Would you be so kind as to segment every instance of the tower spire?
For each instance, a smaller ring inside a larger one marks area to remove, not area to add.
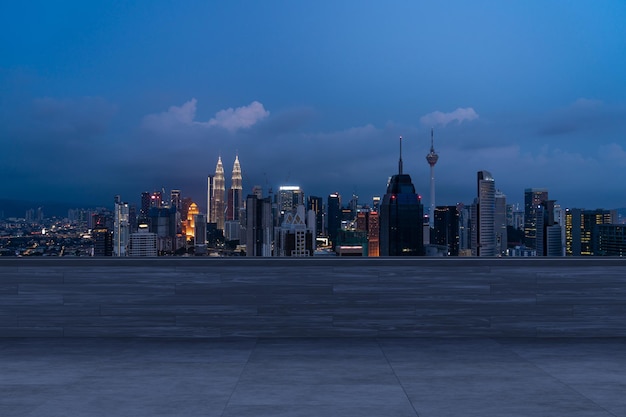
[[[399,163],[399,174],[403,174],[403,170],[402,153],[402,136],[400,136],[399,139],[400,152]]]
[[[430,228],[434,227],[434,222],[435,200],[435,184],[434,167],[437,162],[439,157],[434,148],[434,128],[431,128],[431,145],[430,152],[426,155],[426,159],[430,167],[430,197],[429,220]]]

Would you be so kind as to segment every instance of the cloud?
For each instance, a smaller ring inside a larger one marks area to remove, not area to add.
[[[446,113],[439,111],[435,111],[425,115],[420,118],[420,122],[424,125],[431,126],[439,125],[444,126],[454,121],[461,123],[464,121],[471,121],[480,117],[472,107],[468,107],[466,108],[458,108],[452,112]]]
[[[215,117],[206,122],[195,121],[197,106],[197,100],[193,98],[180,106],[172,106],[165,112],[145,116],[142,122],[142,127],[146,129],[155,131],[166,130],[179,127],[220,127],[229,131],[234,132],[240,129],[249,128],[261,120],[269,116],[270,113],[264,107],[262,103],[255,101],[246,106],[239,107],[235,109],[231,108],[219,111],[215,115]]]
[[[214,118],[209,120],[208,125],[213,126],[219,126],[230,131],[235,131],[242,128],[248,128],[252,126],[269,115],[269,111],[265,110],[264,105],[257,101],[253,101],[250,105],[239,107],[235,109],[231,108],[217,112]]]

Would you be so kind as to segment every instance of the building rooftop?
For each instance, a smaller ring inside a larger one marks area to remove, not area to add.
[[[5,417],[24,416],[151,416],[342,416],[482,416],[626,416],[626,338],[585,339],[412,338],[356,339],[270,339],[244,338],[227,340],[181,339],[17,338],[0,340],[0,415]]]

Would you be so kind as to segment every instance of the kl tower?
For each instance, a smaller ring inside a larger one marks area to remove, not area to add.
[[[435,199],[435,186],[434,167],[437,162],[439,157],[437,153],[435,153],[434,146],[434,135],[433,128],[431,128],[431,143],[430,152],[426,156],[427,161],[430,166],[430,193],[429,224],[430,228],[434,228],[434,221]]]

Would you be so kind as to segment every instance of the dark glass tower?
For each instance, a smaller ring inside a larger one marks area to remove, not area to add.
[[[410,176],[403,173],[401,150],[402,138],[400,138],[400,148],[399,171],[397,175],[392,176],[388,183],[386,193],[383,198],[380,208],[380,256],[424,256],[423,233],[423,206],[421,202],[421,198],[416,192]]]
[[[333,193],[328,196],[327,203],[327,209],[328,213],[327,220],[327,229],[329,238],[332,244],[333,249],[335,247],[338,234],[341,227],[341,196],[337,193]]]

